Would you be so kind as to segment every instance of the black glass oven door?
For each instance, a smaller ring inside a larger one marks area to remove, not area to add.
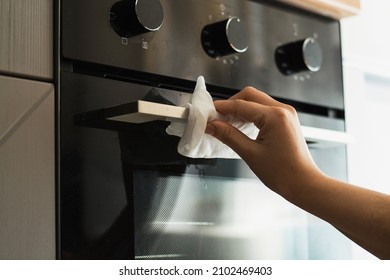
[[[173,102],[182,99],[185,94],[158,89],[159,94],[151,92],[153,87],[71,73],[62,72],[60,102],[60,154],[59,224],[60,258],[65,259],[296,259],[319,258],[348,258],[350,247],[337,231],[303,212],[263,186],[242,160],[210,159],[190,159],[177,154],[176,149],[179,138],[167,135],[164,130],[168,123],[163,121],[156,121],[139,124],[125,124],[105,119],[101,113],[104,108],[143,99],[152,99],[157,102]],[[345,147],[326,150],[313,150],[313,155],[320,166],[332,175],[342,177],[346,174],[345,165]]]

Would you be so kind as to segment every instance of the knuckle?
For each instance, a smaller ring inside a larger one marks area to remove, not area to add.
[[[296,110],[293,106],[286,104],[285,105],[285,109],[293,115],[297,115],[297,111]]]
[[[296,116],[296,112],[294,108],[292,106],[288,105],[287,105],[283,107],[273,107],[273,113],[276,119],[277,119],[280,121],[288,121],[295,117]]]
[[[245,92],[249,93],[253,93],[257,91],[258,90],[251,86],[245,86],[243,90]]]
[[[251,97],[251,96],[255,97],[255,96],[259,95],[260,91],[257,89],[251,86],[246,86],[243,90],[243,91],[247,97]]]

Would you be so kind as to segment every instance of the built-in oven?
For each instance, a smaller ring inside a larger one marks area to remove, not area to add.
[[[326,174],[347,180],[346,147],[339,22],[303,12],[269,1],[215,0],[120,0],[67,0],[60,2],[60,62],[58,110],[58,176],[58,257],[64,259],[318,259],[351,258],[350,242],[334,228],[290,204],[266,188],[241,159],[210,158],[187,158],[177,153],[179,138],[166,133],[167,121],[154,119],[131,122],[112,117],[137,113],[135,102],[142,101],[177,106],[190,100],[197,76],[203,75],[213,98],[228,98],[245,86],[251,85],[296,108],[311,152],[316,163]]]

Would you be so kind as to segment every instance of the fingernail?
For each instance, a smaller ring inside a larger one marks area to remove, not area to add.
[[[205,133],[208,134],[213,135],[215,132],[215,126],[214,126],[209,123],[208,123],[206,127]]]

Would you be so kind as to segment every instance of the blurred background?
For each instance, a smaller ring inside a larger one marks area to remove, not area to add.
[[[390,178],[389,174],[390,168],[390,131],[387,124],[390,119],[390,70],[388,66],[390,61],[390,37],[388,31],[390,24],[388,13],[390,9],[390,3],[386,1],[374,0],[361,0],[361,11],[359,15],[341,20],[344,74],[347,131],[354,136],[354,141],[348,146],[348,161],[349,179],[351,183],[390,194]],[[371,258],[372,256],[355,246],[353,252],[354,258]]]

